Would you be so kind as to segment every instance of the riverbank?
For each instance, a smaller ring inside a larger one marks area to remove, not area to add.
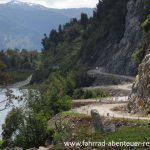
[[[20,88],[25,86],[29,84],[32,78],[32,75],[30,75],[26,80],[18,82],[14,84],[6,86],[0,87],[0,137],[1,139],[2,128],[2,124],[3,124],[8,113],[13,107],[18,107],[22,104],[18,102],[19,101],[14,98],[16,97],[22,97],[24,93],[22,92],[24,91],[20,90]],[[15,97],[11,99],[9,98],[11,97],[7,97],[7,92],[9,92],[5,89],[8,89],[12,95],[16,96]]]

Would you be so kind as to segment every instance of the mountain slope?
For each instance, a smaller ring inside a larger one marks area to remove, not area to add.
[[[63,24],[67,22],[72,18],[76,17],[79,18],[82,11],[83,12],[84,12],[91,16],[93,10],[91,9],[86,8],[80,9],[66,9],[62,10],[56,9],[51,9],[38,5],[33,5],[25,3],[15,1],[5,4],[1,4],[0,7],[0,49],[12,48],[16,48],[37,49],[41,49],[41,40],[43,36],[43,34],[48,32],[53,28],[57,28],[59,24]]]
[[[86,65],[89,68],[102,67],[108,72],[120,74],[133,75],[137,74],[137,66],[136,62],[132,58],[132,56],[143,42],[145,35],[142,30],[141,25],[145,19],[148,13],[150,6],[149,1],[145,0],[110,0],[105,0],[102,2],[100,1],[97,6],[97,8],[94,12],[93,17],[87,20],[85,16],[82,16],[83,21],[73,22],[69,22],[71,23],[63,28],[64,38],[62,42],[59,38],[49,38],[50,35],[44,39],[45,43],[43,45],[46,52],[46,56],[44,58],[46,66],[49,66],[50,69],[52,65],[58,66],[62,69],[71,68],[78,64]],[[47,56],[47,53],[50,53],[50,57]],[[58,36],[62,33],[58,32]],[[64,63],[68,64],[63,66]],[[76,43],[79,46],[75,46]],[[57,36],[57,32],[55,36]],[[46,58],[48,59],[46,62]],[[65,51],[68,50],[68,52]]]
[[[133,60],[131,58],[132,53],[138,48],[141,43],[144,36],[143,31],[142,33],[141,25],[144,20],[147,13],[146,4],[146,0],[142,1],[143,0],[124,0],[119,2],[119,1],[112,0],[113,4],[113,6],[109,5],[109,0],[105,0],[103,4],[99,4],[99,8],[100,7],[102,11],[101,12],[102,15],[99,15],[97,21],[98,19],[99,23],[96,28],[92,34],[93,36],[86,39],[85,41],[87,41],[83,46],[83,62],[87,64],[89,66],[95,67],[97,66],[104,67],[106,71],[121,74],[128,74],[133,75],[137,73],[137,66]],[[100,25],[102,29],[97,30]],[[92,46],[90,48],[89,46],[89,42],[90,42]],[[95,39],[92,37],[96,37]]]

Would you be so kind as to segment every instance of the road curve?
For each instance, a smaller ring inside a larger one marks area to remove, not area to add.
[[[87,103],[87,105],[72,109],[73,112],[77,112],[83,114],[91,115],[91,110],[94,109],[98,110],[99,114],[102,116],[108,117],[107,116],[109,113],[109,117],[120,118],[133,119],[150,120],[150,117],[145,117],[139,116],[135,114],[133,115],[129,113],[126,111],[113,111],[113,107],[114,108],[118,107],[116,108],[125,107],[128,103],[128,97],[124,96],[120,97],[104,98],[103,97],[102,101],[95,100],[93,104],[89,104],[88,106],[88,101],[92,102],[92,98],[91,100],[85,100],[73,101],[74,103],[78,102]],[[94,89],[98,88],[105,89],[114,89],[112,90],[118,89],[122,90],[131,91],[132,87],[132,83],[127,83],[125,84],[116,85],[102,86],[86,87],[83,89]],[[131,80],[129,81],[134,81],[135,79],[134,77],[122,75],[112,74],[104,72],[100,69],[98,70],[89,70],[88,73],[90,75],[104,75],[109,77],[113,76],[117,78]]]
[[[16,88],[20,88],[29,84],[30,84],[32,77],[32,75],[30,75],[26,80],[17,82],[13,84],[5,86],[0,86],[0,89],[13,88],[18,89]]]
[[[32,76],[31,74],[26,80],[15,83],[16,84],[9,85],[9,87],[14,88],[20,88],[27,85],[31,82]]]
[[[110,77],[115,77],[119,79],[127,80],[134,81],[135,79],[135,77],[123,75],[121,75],[109,73],[102,71],[102,69],[96,69],[98,70],[94,69],[93,70],[89,70],[88,73],[88,74],[93,76],[94,75],[102,75]]]
[[[126,83],[128,84],[123,84],[113,85],[99,86],[93,86],[82,88],[86,90],[87,88],[87,90],[90,89],[88,90],[93,89],[104,89],[108,90],[106,89],[110,90],[108,89],[118,90],[131,91],[132,87],[133,84],[131,83]]]
[[[139,116],[135,114],[134,115],[127,112],[121,111],[113,111],[112,109],[116,107],[120,107],[128,105],[127,104],[127,102],[124,102],[120,103],[112,103],[108,104],[107,102],[107,104],[103,103],[97,103],[89,105],[78,107],[80,108],[75,108],[71,110],[74,112],[80,113],[82,114],[91,115],[91,110],[94,109],[98,110],[98,111],[101,116],[108,117],[107,115],[109,114],[109,117],[112,118],[119,118],[134,119],[146,120],[150,120],[150,117],[145,117]]]

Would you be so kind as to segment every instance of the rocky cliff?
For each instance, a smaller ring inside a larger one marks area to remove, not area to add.
[[[114,55],[108,64],[106,68],[112,72],[124,74],[136,74],[136,70],[137,66],[136,65],[131,58],[132,53],[137,49],[139,45],[143,38],[143,33],[141,29],[141,24],[143,21],[145,17],[145,9],[143,0],[129,0],[127,4],[127,10],[125,30],[124,34],[122,38],[119,43],[114,45],[113,49],[114,53]]]
[[[132,89],[132,93],[130,94],[129,101],[130,101],[128,105],[129,112],[133,113],[137,113],[148,114],[150,113],[150,54],[147,54],[142,63],[140,64],[137,77],[135,83],[133,85]]]
[[[89,58],[87,60],[91,66],[91,63],[93,67],[97,66],[104,67],[108,73],[109,72],[121,74],[133,75],[137,74],[137,67],[136,63],[132,60],[131,56],[133,52],[137,49],[143,40],[144,38],[144,34],[141,28],[141,25],[143,21],[144,21],[147,14],[146,0],[125,0],[127,1],[122,1],[122,3],[120,9],[117,8],[118,13],[114,15],[110,12],[111,18],[115,18],[117,21],[115,22],[116,26],[116,28],[112,28],[107,35],[98,41],[96,45],[91,50],[91,54]],[[124,21],[120,22],[120,18],[116,18],[120,15]],[[119,28],[117,25],[118,23],[120,26]],[[115,4],[113,5],[117,5],[119,4]],[[104,18],[103,16],[102,21]],[[114,25],[113,23],[112,26]]]

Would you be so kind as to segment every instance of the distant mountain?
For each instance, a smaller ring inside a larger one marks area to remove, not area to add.
[[[79,18],[81,13],[83,12],[88,14],[88,16],[91,16],[93,12],[93,9],[89,8],[69,9],[53,9],[47,8],[43,6],[30,3],[26,3],[17,1],[12,1],[5,4],[0,4],[0,49],[15,48],[37,49],[41,50],[41,39],[43,38],[43,34],[45,33],[49,33],[49,31],[53,28],[57,29],[59,24],[63,24],[67,22],[72,18]]]

